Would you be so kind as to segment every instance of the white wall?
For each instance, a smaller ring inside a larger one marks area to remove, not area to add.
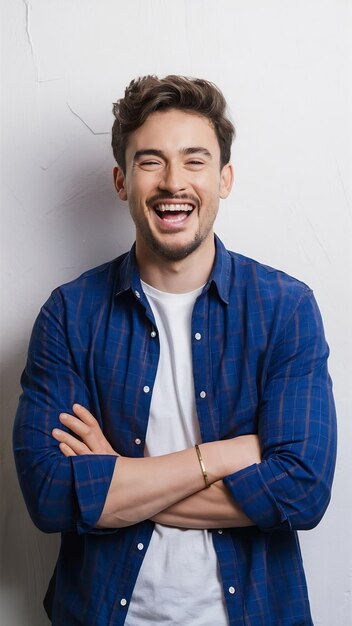
[[[110,152],[111,105],[132,77],[148,73],[177,73],[205,77],[217,83],[225,92],[239,133],[233,152],[237,183],[230,199],[223,203],[216,230],[230,248],[281,268],[313,286],[321,308],[332,353],[330,366],[334,381],[339,420],[340,450],[332,503],[320,527],[301,536],[315,624],[323,626],[350,626],[352,622],[351,587],[352,574],[351,409],[351,212],[350,174],[351,140],[350,117],[348,39],[351,35],[351,3],[345,0],[141,0],[3,0],[4,75],[3,80],[3,156],[4,188],[2,222],[3,279],[1,454],[2,576],[0,626],[44,626],[47,622],[40,604],[57,551],[58,538],[41,534],[31,524],[18,490],[11,450],[11,431],[30,330],[38,309],[53,288],[84,270],[126,250],[134,235],[125,206],[117,203],[111,181],[112,156]]]

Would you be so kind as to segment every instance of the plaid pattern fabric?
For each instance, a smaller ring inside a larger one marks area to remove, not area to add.
[[[195,397],[203,442],[253,433],[260,434],[263,461],[225,478],[227,488],[256,526],[248,528],[217,529],[212,531],[231,626],[307,626],[312,624],[300,551],[296,530],[313,528],[321,518],[329,502],[336,452],[335,412],[327,366],[328,350],[318,309],[310,288],[285,274],[227,250],[216,237],[216,259],[210,279],[195,303],[192,320],[192,345]],[[45,600],[46,608],[56,626],[118,626],[124,623],[133,589],[154,526],[149,520],[121,530],[98,530],[94,527],[102,511],[117,458],[102,454],[64,458],[51,434],[62,411],[70,412],[74,401],[84,405],[96,416],[112,446],[125,456],[142,456],[159,353],[158,335],[153,315],[142,289],[133,250],[55,290],[38,315],[31,338],[27,365],[22,377],[23,392],[14,424],[14,449],[19,478],[30,515],[37,526],[46,532],[62,532],[62,545],[56,569]]]

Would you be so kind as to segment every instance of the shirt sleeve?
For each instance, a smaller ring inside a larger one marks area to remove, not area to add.
[[[262,462],[228,476],[224,480],[232,495],[249,518],[262,530],[283,529],[308,529],[314,527],[321,519],[329,502],[336,457],[336,420],[331,381],[327,369],[328,347],[325,340],[321,317],[312,292],[308,292],[301,300],[280,335],[271,355],[259,409],[258,430],[262,453]]]
[[[59,292],[55,292],[42,309],[35,323],[30,341],[27,364],[21,379],[22,391],[15,420],[13,437],[15,460],[20,483],[28,510],[34,523],[45,532],[77,531],[78,533],[99,532],[95,527],[103,509],[117,457],[110,455],[86,455],[67,458],[63,456],[51,433],[54,427],[64,428],[58,420],[60,412],[72,412],[72,404],[77,402],[89,408],[91,404],[89,391],[82,377],[78,375],[66,332],[64,308]]]

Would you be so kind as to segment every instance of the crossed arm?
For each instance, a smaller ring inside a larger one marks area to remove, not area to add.
[[[225,476],[261,461],[258,436],[254,435],[246,435],[232,439],[201,444],[200,448],[211,486],[206,489],[196,453],[193,448],[157,457],[129,458],[121,456],[111,446],[105,437],[98,423],[90,412],[76,403],[73,407],[74,416],[63,412],[60,416],[60,422],[72,432],[55,428],[52,434],[58,442],[62,454],[67,457],[89,454],[105,454],[117,456],[117,460],[105,504],[100,518],[97,524],[97,528],[117,528],[131,525],[148,518],[166,525],[189,528],[206,528],[250,526],[254,523],[245,515],[232,497],[222,480]]]
[[[336,455],[336,420],[330,380],[327,368],[328,351],[317,306],[311,294],[307,293],[299,302],[278,336],[266,370],[265,386],[261,390],[256,421],[261,451],[261,460],[256,435],[248,435],[227,440],[201,444],[201,450],[212,486],[206,490],[194,448],[160,457],[134,459],[121,456],[109,445],[92,416],[75,406],[74,415],[61,418],[64,433],[55,429],[59,406],[69,414],[75,397],[85,406],[99,406],[97,398],[93,402],[84,379],[68,349],[66,328],[61,319],[63,314],[61,300],[44,307],[33,331],[27,365],[22,378],[23,389],[14,426],[14,452],[19,479],[30,515],[37,526],[45,532],[75,531],[82,533],[131,525],[143,519],[154,519],[163,523],[188,528],[234,527],[253,524],[260,529],[299,530],[313,528],[320,520],[329,502]]]

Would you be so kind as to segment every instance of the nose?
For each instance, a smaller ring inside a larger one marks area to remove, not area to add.
[[[187,188],[187,184],[184,178],[184,174],[181,168],[177,164],[173,164],[169,163],[163,170],[159,182],[159,189],[170,192],[170,193],[174,194],[178,192],[183,191]]]

